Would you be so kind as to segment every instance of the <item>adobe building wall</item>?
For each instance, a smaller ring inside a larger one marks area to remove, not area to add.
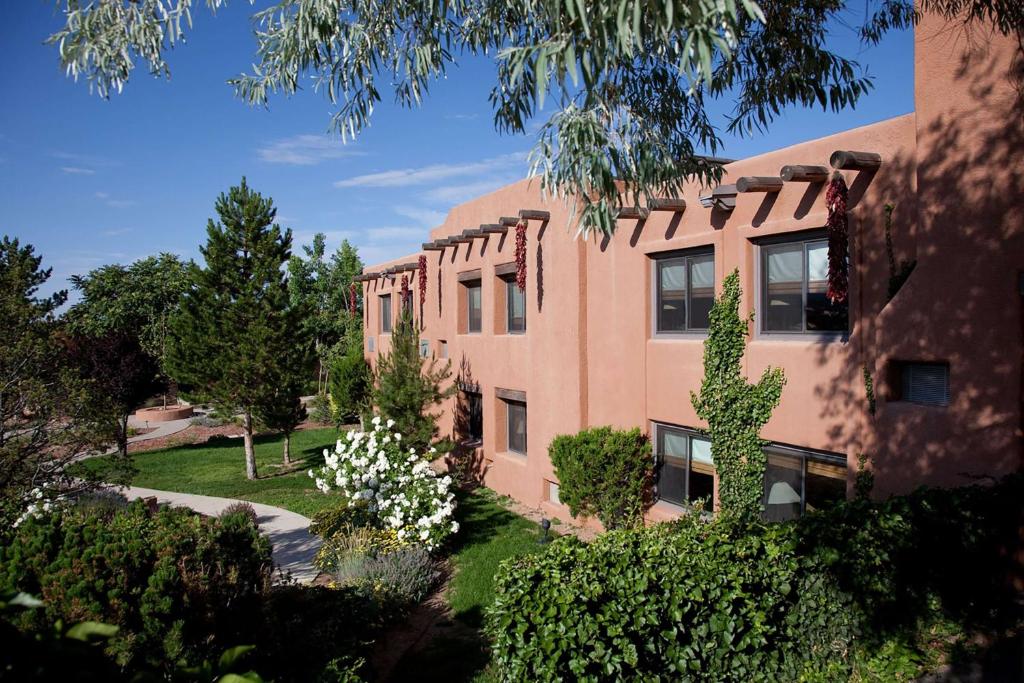
[[[776,176],[785,164],[827,165],[834,150],[878,152],[884,159],[878,171],[842,171],[850,190],[850,332],[841,339],[767,337],[753,324],[744,364],[752,382],[769,366],[784,368],[787,380],[780,405],[761,434],[770,441],[845,456],[850,488],[860,453],[870,456],[879,497],[923,485],[956,485],[1009,473],[1024,464],[1021,417],[1024,334],[1024,123],[1020,92],[1020,53],[1016,41],[926,17],[916,30],[914,113],[726,165],[725,185],[743,176]],[[454,208],[428,239],[444,238],[529,208],[550,211],[548,223],[528,222],[527,332],[521,335],[503,333],[496,268],[514,262],[514,231],[427,253],[427,297],[420,308],[417,272],[408,273],[416,317],[431,354],[440,359],[443,339],[457,381],[478,390],[483,399],[483,442],[473,450],[482,479],[494,489],[564,518],[568,510],[549,501],[547,482],[555,480],[546,447],[556,435],[604,424],[649,429],[654,421],[700,429],[689,398],[702,382],[703,337],[665,338],[653,334],[652,255],[694,247],[713,247],[716,293],[726,275],[738,268],[743,289],[742,313],[757,313],[758,279],[757,244],[770,237],[823,228],[827,213],[824,184],[786,183],[779,194],[739,194],[733,212],[702,208],[697,187],[687,187],[683,213],[653,212],[646,221],[621,220],[612,238],[574,239],[566,205],[543,198],[538,183],[524,180]],[[899,360],[949,362],[950,405],[929,407],[896,400],[892,369]],[[526,393],[529,457],[505,453],[500,390]],[[399,290],[400,277],[365,282],[367,355],[371,363],[390,344],[380,332],[378,295]],[[460,307],[464,312],[463,275],[480,271],[484,321],[479,335],[460,329]],[[891,301],[885,217],[888,203],[894,206],[891,231],[896,261],[917,259],[917,268]],[[441,433],[453,434],[456,398],[441,410]],[[869,413],[864,371],[875,381],[876,412]],[[417,254],[365,270],[417,260]]]

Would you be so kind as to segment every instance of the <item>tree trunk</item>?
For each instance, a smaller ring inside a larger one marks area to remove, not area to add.
[[[243,417],[244,437],[244,445],[246,464],[246,475],[249,480],[254,480],[258,478],[254,451],[253,430],[253,421],[250,409],[246,409]]]
[[[122,458],[127,459],[128,453],[128,437],[127,433],[128,427],[128,414],[125,414],[122,418],[118,438],[118,447]]]
[[[286,466],[291,464],[290,453],[290,432],[286,432],[284,435],[283,456],[283,462]]]

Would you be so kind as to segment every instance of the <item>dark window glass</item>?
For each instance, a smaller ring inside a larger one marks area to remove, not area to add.
[[[526,404],[512,401],[506,401],[507,415],[507,430],[508,450],[517,453],[525,455],[527,452],[527,427]]]
[[[479,333],[481,330],[482,312],[481,293],[481,286],[479,282],[475,284],[467,285],[467,300],[468,306],[467,329],[469,333]]]
[[[822,509],[845,499],[847,466],[839,458],[775,451],[769,449],[766,453],[767,457],[763,502],[764,506],[763,518],[767,521],[783,521],[797,518],[804,513]]]
[[[710,442],[685,430],[662,426],[657,426],[656,494],[659,500],[681,505],[694,503],[700,500],[706,500],[710,510],[714,492],[714,468],[711,457]]]
[[[899,400],[926,405],[944,406],[949,404],[949,366],[944,363],[921,363],[907,362],[898,364],[900,391]]]
[[[465,438],[470,441],[480,441],[483,437],[483,402],[482,397],[479,393],[465,392],[466,428]]]
[[[828,256],[827,240],[817,239],[762,247],[762,330],[768,332],[845,332],[848,328],[848,303],[834,304],[827,299]]]
[[[714,298],[714,254],[700,254],[658,259],[656,266],[656,328],[658,332],[682,332],[708,329],[709,315]]]
[[[408,315],[411,320],[413,313],[413,302],[412,291],[410,290],[406,295],[402,296],[401,295],[402,311],[403,316]]]
[[[392,314],[392,299],[390,294],[380,296],[380,301],[381,333],[390,333],[392,330],[393,321]]]
[[[505,281],[506,291],[507,323],[507,331],[510,333],[522,333],[526,331],[526,313],[525,292],[520,290],[514,279]]]

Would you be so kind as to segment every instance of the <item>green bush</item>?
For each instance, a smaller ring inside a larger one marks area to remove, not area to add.
[[[350,424],[358,420],[360,414],[366,411],[372,375],[371,368],[364,358],[362,324],[351,325],[347,334],[343,353],[335,355],[331,360],[329,384],[330,402],[334,423],[338,425]]]
[[[849,653],[855,631],[847,597],[837,590],[820,565],[796,553],[796,538],[791,526],[757,527],[738,537],[726,524],[702,521],[695,514],[677,524],[606,533],[588,545],[571,538],[558,539],[545,553],[523,557],[504,564],[496,580],[496,599],[488,614],[486,630],[494,642],[494,666],[506,681],[693,680],[723,681],[838,680],[850,671]]]
[[[271,572],[270,544],[244,516],[232,515],[219,520],[202,517],[181,509],[163,509],[151,515],[140,501],[119,510],[71,509],[27,521],[15,530],[0,549],[0,591],[14,590],[44,597],[45,607],[23,615],[19,626],[28,631],[44,629],[59,619],[67,623],[86,621],[106,622],[120,628],[108,643],[107,651],[122,668],[165,668],[181,660],[199,662],[225,648],[250,641],[258,631],[263,596],[269,588]]]
[[[343,533],[354,527],[367,526],[373,519],[365,504],[350,504],[346,501],[337,505],[323,509],[315,513],[308,528],[309,532],[326,541],[339,533]]]
[[[559,497],[570,509],[573,515],[596,516],[608,530],[642,525],[644,509],[649,502],[651,477],[653,472],[650,444],[645,435],[635,428],[631,430],[614,430],[610,427],[598,427],[581,431],[577,434],[556,436],[549,448],[549,455],[560,483]]]
[[[237,501],[227,506],[218,516],[222,519],[229,516],[239,515],[255,527],[258,527],[258,516],[252,504],[244,501]]]

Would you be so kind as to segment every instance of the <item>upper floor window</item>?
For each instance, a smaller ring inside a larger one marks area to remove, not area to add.
[[[392,308],[392,298],[391,294],[387,294],[379,296],[380,306],[380,332],[383,334],[388,334],[392,332],[393,323]]]
[[[702,500],[707,502],[707,507],[710,511],[714,490],[715,469],[712,459],[710,441],[691,430],[659,424],[655,426],[655,496],[659,500],[678,505],[690,505]]]
[[[703,250],[698,252],[656,258],[654,262],[655,276],[655,307],[656,333],[667,334],[708,330],[709,316],[714,299],[714,253]]]
[[[503,283],[505,288],[506,314],[506,326],[507,332],[511,334],[518,333],[524,333],[526,330],[526,307],[525,292],[519,289],[514,277],[510,278],[504,278]]]
[[[950,397],[949,384],[949,364],[942,362],[893,362],[894,376],[892,383],[895,393],[892,400],[905,401],[924,405],[945,406],[949,404]]]
[[[776,445],[766,447],[767,463],[764,481],[763,503],[764,507],[763,518],[767,521],[782,521],[796,518],[807,512],[823,508],[845,499],[847,466],[844,457],[825,454]]]
[[[480,281],[466,282],[467,320],[467,332],[472,333],[477,333],[481,332],[482,324],[482,290]]]
[[[848,303],[834,304],[827,299],[828,261],[828,239],[817,237],[761,246],[761,285],[762,295],[759,318],[762,333],[842,333],[848,331]]]

